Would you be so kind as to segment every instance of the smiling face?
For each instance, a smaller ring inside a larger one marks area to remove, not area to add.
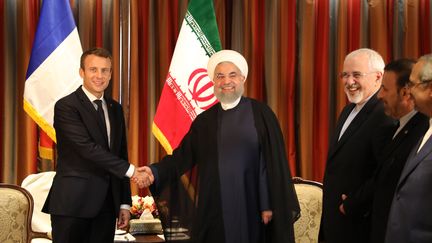
[[[244,86],[245,78],[241,73],[237,66],[230,62],[222,62],[217,65],[214,72],[213,83],[214,81],[214,93],[215,95],[221,103],[225,103],[227,104],[232,103],[238,99],[243,94],[244,90]]]
[[[356,104],[362,104],[373,94],[378,90],[381,84],[381,72],[370,70],[368,58],[366,54],[362,53],[348,58],[344,61],[342,79],[344,86],[344,90],[347,96],[349,101]]]
[[[111,78],[111,61],[109,58],[101,57],[92,54],[85,57],[84,62],[84,67],[79,70],[80,75],[83,80],[83,86],[91,93],[98,98],[99,98],[103,95],[104,91],[108,86]]]

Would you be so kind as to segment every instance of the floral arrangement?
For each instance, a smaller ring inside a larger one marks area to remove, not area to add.
[[[158,218],[158,213],[156,205],[154,200],[152,196],[148,196],[142,197],[135,195],[136,196],[132,196],[132,205],[130,211],[132,220],[133,219],[140,219],[142,215],[148,215],[152,214],[153,218]]]

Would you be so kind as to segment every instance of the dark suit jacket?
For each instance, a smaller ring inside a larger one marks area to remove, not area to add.
[[[371,242],[378,243],[384,242],[388,216],[390,209],[394,193],[402,171],[409,154],[413,148],[429,127],[429,119],[424,115],[418,112],[408,122],[399,132],[393,140],[392,138],[394,133],[391,133],[389,142],[383,151],[377,171],[371,188],[373,189],[373,199],[371,219]]]
[[[386,242],[390,243],[428,243],[432,242],[432,195],[431,191],[432,185],[432,138],[431,136],[418,153],[417,152],[419,145],[422,139],[420,139],[418,144],[414,147],[407,161],[400,178],[394,195],[388,221],[386,236]]]
[[[381,135],[384,130],[394,122],[384,114],[382,103],[377,99],[376,94],[368,100],[368,101],[351,123],[338,142],[339,134],[344,123],[355,106],[355,104],[349,104],[343,110],[338,121],[335,133],[330,143],[323,185],[323,211],[322,220],[324,235],[326,242],[330,243],[335,242],[364,242],[368,241],[369,235],[369,219],[358,210],[363,207],[364,200],[360,199],[354,199],[356,194],[373,175],[377,165],[377,157],[382,147],[385,136]],[[348,199],[344,203],[345,210],[347,214],[346,216],[339,212],[339,206],[342,202],[341,195],[344,194],[348,195]]]
[[[101,209],[108,193],[112,194],[115,209],[118,214],[120,204],[131,204],[130,184],[129,179],[125,175],[129,167],[127,159],[127,149],[124,118],[121,106],[112,99],[104,97],[107,104],[111,130],[111,142],[110,149],[107,145],[106,136],[96,110],[91,102],[80,86],[76,91],[58,101],[55,106],[54,117],[54,127],[56,131],[58,159],[55,178],[42,211],[54,215],[90,218],[96,216]]]

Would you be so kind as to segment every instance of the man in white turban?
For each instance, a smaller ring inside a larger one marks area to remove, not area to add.
[[[270,108],[265,104],[243,96],[245,82],[248,72],[248,66],[244,57],[237,52],[230,50],[222,50],[210,57],[208,64],[208,73],[214,84],[214,93],[220,102],[202,113],[194,120],[189,131],[173,154],[165,157],[159,162],[150,166],[155,179],[150,189],[158,201],[167,205],[168,210],[164,210],[162,219],[166,227],[173,228],[171,222],[180,222],[182,231],[187,228],[186,236],[191,238],[191,242],[244,243],[273,242],[294,242],[293,224],[299,215],[299,204],[291,180],[282,133],[276,117]],[[197,181],[197,193],[190,204],[172,191],[181,191],[176,183],[181,175],[191,170],[196,165],[196,177],[191,176],[190,180]]]

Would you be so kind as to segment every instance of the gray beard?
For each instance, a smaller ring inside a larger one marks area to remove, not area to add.
[[[220,93],[216,94],[217,99],[222,103],[227,104],[229,104],[234,102],[242,95],[235,94],[237,93],[231,94],[227,94]]]
[[[243,87],[238,87],[240,88],[236,89],[234,93],[231,93],[215,92],[214,93],[217,98],[221,103],[228,104],[235,102],[237,99],[243,95],[244,89]]]

